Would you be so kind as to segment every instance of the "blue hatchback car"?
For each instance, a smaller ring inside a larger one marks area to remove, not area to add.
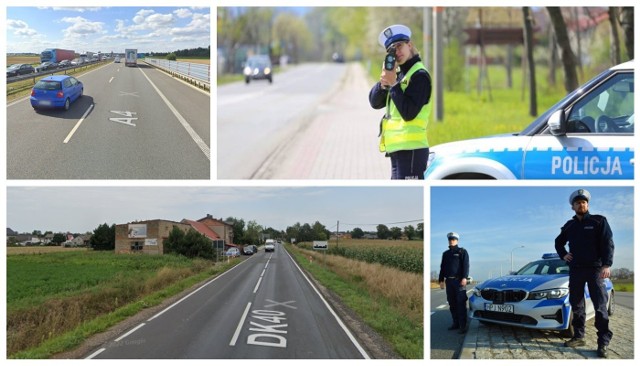
[[[571,324],[572,317],[571,306],[569,302],[569,265],[555,253],[544,254],[542,259],[531,262],[512,275],[504,276],[486,281],[474,288],[473,294],[469,299],[470,315],[471,319],[477,319],[482,323],[494,323],[545,330],[553,330],[560,331],[565,337],[573,337],[574,330]],[[608,278],[604,280],[608,296],[608,302],[607,307],[609,315],[613,314],[615,308],[613,284]],[[589,294],[587,286],[585,284],[585,303],[587,320],[596,315]]]
[[[82,82],[72,76],[64,75],[52,75],[44,78],[38,81],[32,89],[30,101],[33,109],[48,108],[63,108],[68,111],[71,103],[83,95],[83,86]]]

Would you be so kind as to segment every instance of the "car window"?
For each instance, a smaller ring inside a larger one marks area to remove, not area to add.
[[[634,133],[634,78],[633,73],[618,73],[579,100],[571,109],[568,120],[568,132],[585,133]]]
[[[60,89],[60,83],[56,81],[48,81],[42,80],[38,82],[37,82],[35,86],[34,87],[35,89],[46,90],[56,90]]]
[[[71,82],[69,78],[68,78],[63,81],[63,84],[65,88],[69,88],[71,86]]]

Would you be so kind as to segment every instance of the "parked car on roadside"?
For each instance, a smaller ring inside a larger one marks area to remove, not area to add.
[[[240,252],[238,248],[229,248],[224,254],[225,257],[231,257],[231,258],[240,256]]]
[[[574,337],[571,306],[569,302],[569,265],[555,253],[543,254],[542,259],[529,263],[514,274],[487,280],[473,289],[473,294],[469,299],[469,314],[470,318],[479,320],[483,324],[492,323],[544,330],[553,330],[561,332],[563,336]],[[610,316],[614,313],[615,305],[613,283],[606,277],[604,283],[608,297],[607,310]],[[595,311],[585,284],[585,306],[587,320],[595,316]]]
[[[39,80],[32,89],[30,100],[31,104],[34,109],[47,108],[62,108],[68,110],[71,103],[83,96],[83,83],[74,77],[67,75],[52,75]]]
[[[256,253],[257,253],[257,246],[253,245],[245,245],[242,251],[243,254],[248,255],[252,255]]]
[[[33,66],[29,64],[14,64],[10,66],[9,66],[6,71],[7,73],[7,77],[12,77],[20,75],[30,74],[36,72]]]
[[[634,112],[634,61],[629,61],[608,69],[566,96],[534,121],[521,132],[446,143],[430,147],[427,168],[424,177],[428,179],[634,179],[634,151],[637,144],[634,134],[635,123]],[[496,123],[501,123],[498,116],[500,111],[496,111]]]

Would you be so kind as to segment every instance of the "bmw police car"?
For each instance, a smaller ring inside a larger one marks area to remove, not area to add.
[[[567,96],[539,117],[520,133],[453,142],[434,146],[430,150],[429,160],[425,174],[425,179],[634,179],[634,61],[629,61],[607,70]]]
[[[571,324],[571,306],[569,302],[569,266],[555,253],[543,255],[542,259],[527,264],[515,274],[488,280],[474,288],[472,296],[469,298],[470,318],[479,320],[483,323],[496,323],[530,328],[561,331],[563,335],[569,337],[573,337],[573,328]],[[613,314],[615,305],[613,285],[609,279],[604,279],[609,300],[607,307],[609,314]],[[587,319],[595,316],[593,305],[589,297],[588,289],[585,285],[585,303]]]

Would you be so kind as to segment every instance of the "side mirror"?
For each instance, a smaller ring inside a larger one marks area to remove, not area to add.
[[[567,130],[567,124],[565,119],[564,112],[561,108],[551,114],[547,122],[547,124],[549,127],[552,135],[557,136],[565,135]]]

